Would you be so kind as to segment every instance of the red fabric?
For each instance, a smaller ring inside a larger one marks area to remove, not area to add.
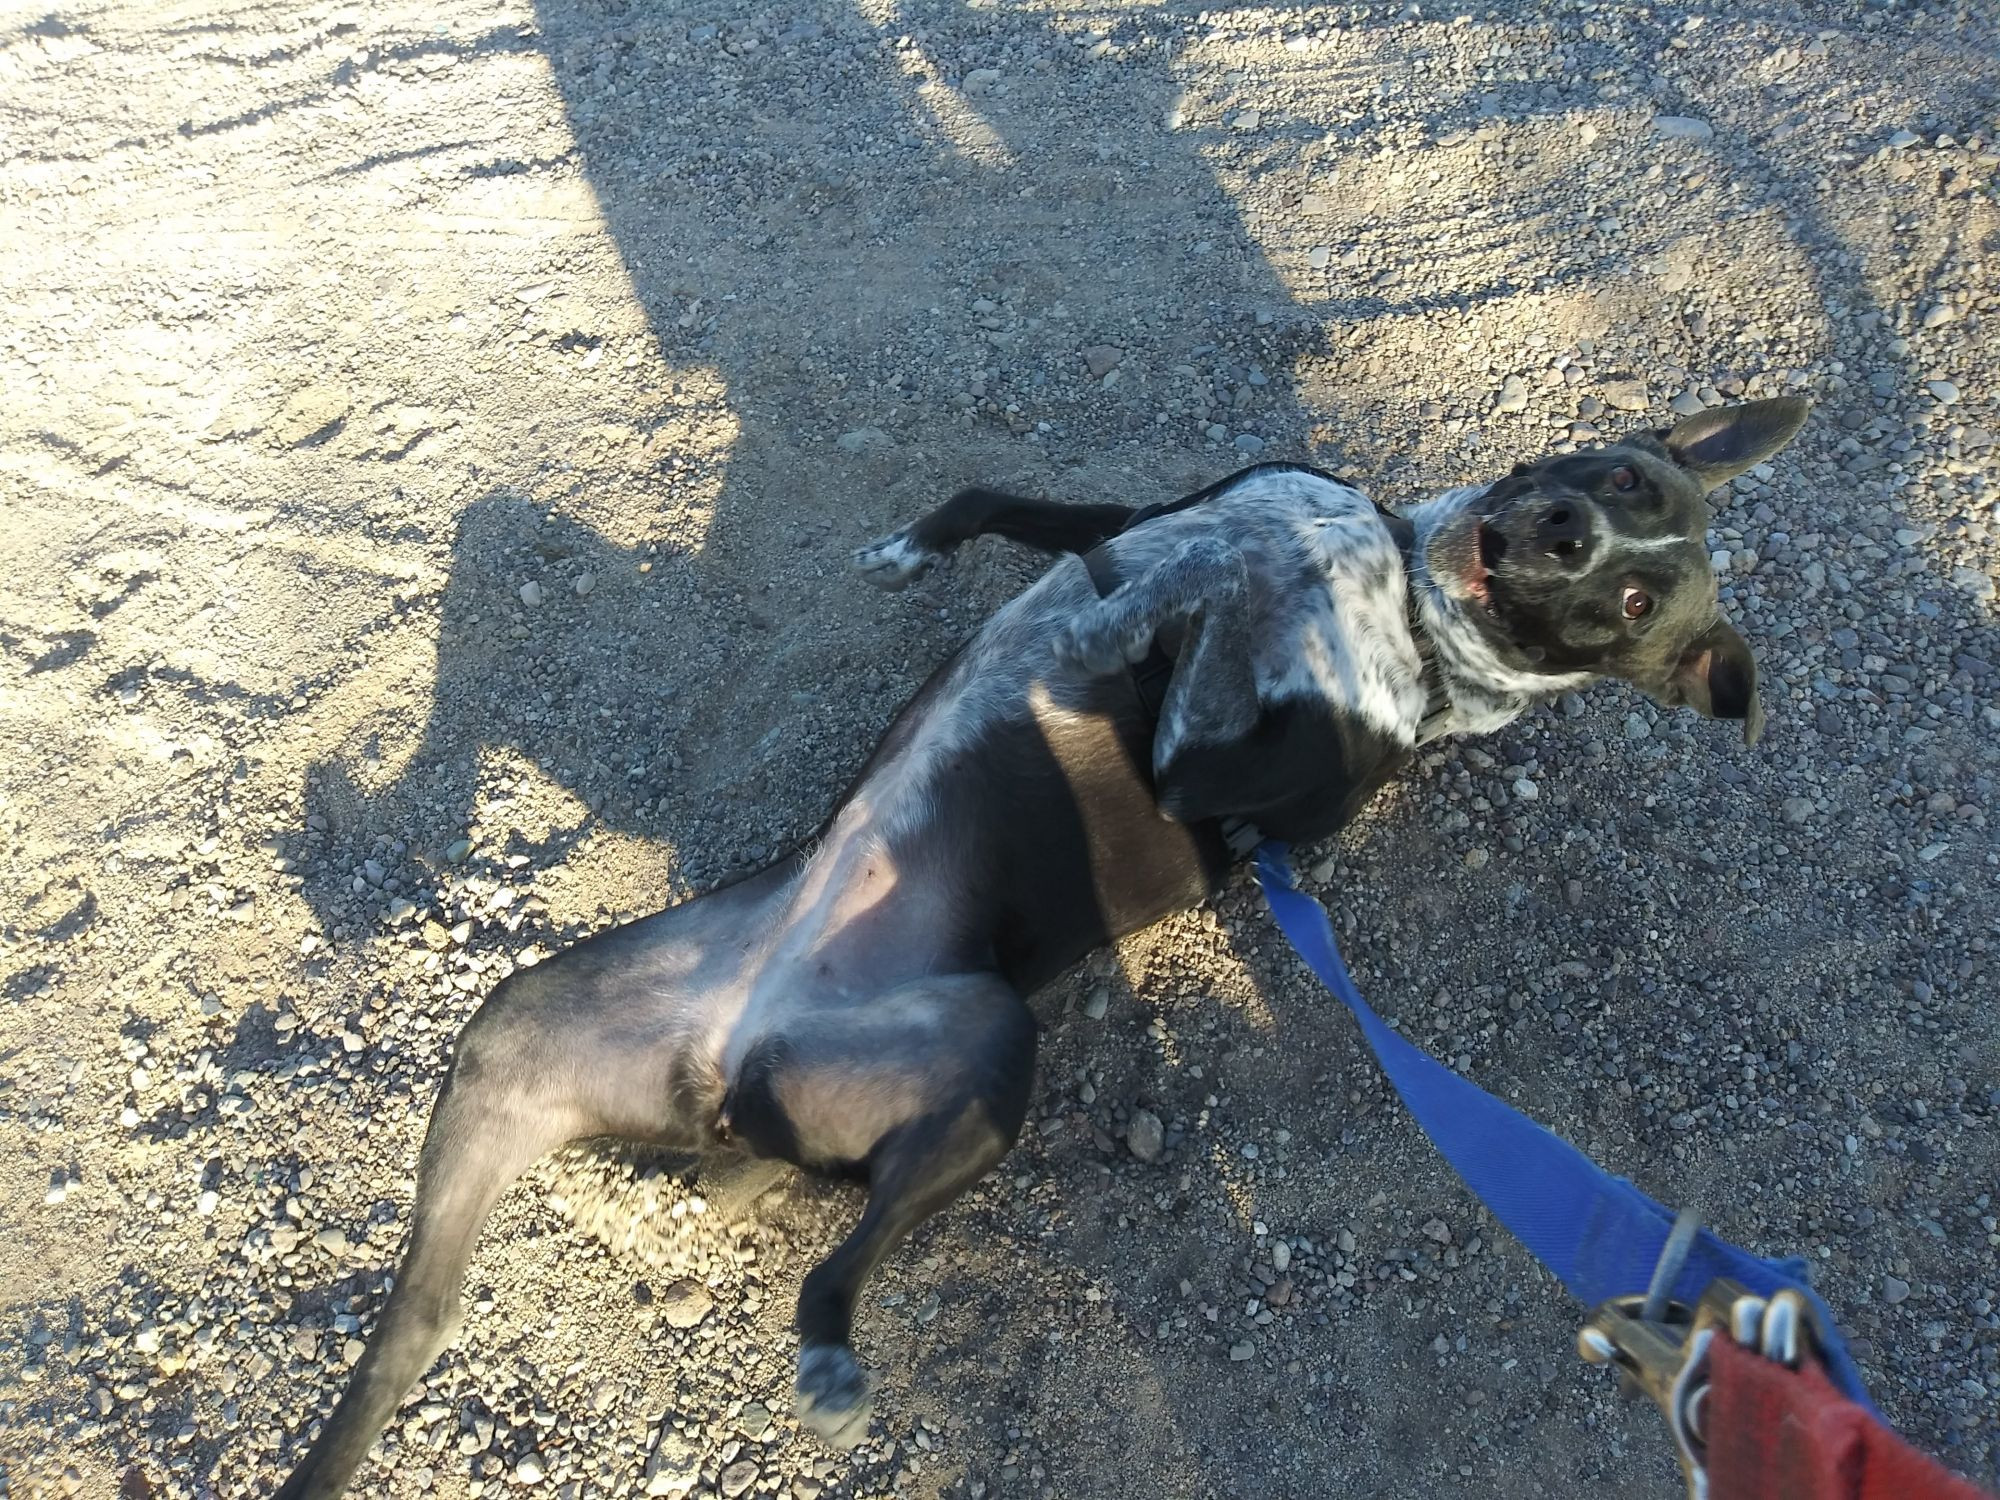
[[[1711,1500],[1991,1500],[1987,1492],[1956,1476],[1912,1448],[1833,1387],[1816,1361],[1807,1358],[1796,1372],[1718,1335],[1709,1343],[1710,1387],[1706,1405],[1707,1461]]]

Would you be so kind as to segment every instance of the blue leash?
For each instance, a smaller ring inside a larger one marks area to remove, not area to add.
[[[1351,1010],[1404,1105],[1476,1197],[1587,1307],[1648,1289],[1676,1217],[1625,1179],[1610,1175],[1572,1145],[1450,1069],[1391,1029],[1361,997],[1343,963],[1324,908],[1297,888],[1285,844],[1266,840],[1255,853],[1258,878],[1277,923],[1307,966]],[[1875,1412],[1851,1356],[1835,1332],[1831,1312],[1807,1284],[1804,1259],[1765,1260],[1700,1229],[1672,1283],[1671,1298],[1692,1307],[1713,1281],[1726,1277],[1764,1298],[1789,1287],[1802,1295],[1819,1318],[1816,1331],[1830,1380],[1848,1398]]]

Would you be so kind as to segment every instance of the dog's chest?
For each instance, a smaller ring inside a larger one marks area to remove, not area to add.
[[[1328,484],[1313,506],[1288,516],[1277,531],[1274,564],[1256,653],[1260,690],[1268,702],[1313,700],[1399,746],[1413,745],[1428,705],[1421,655],[1411,626],[1404,556],[1372,503],[1358,493]]]

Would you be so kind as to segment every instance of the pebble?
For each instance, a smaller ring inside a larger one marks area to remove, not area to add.
[[[1233,445],[1235,450],[1247,456],[1255,456],[1262,453],[1266,445],[1264,438],[1248,432],[1237,434]]]
[[[516,1480],[523,1485],[535,1485],[540,1483],[545,1476],[546,1471],[542,1460],[536,1453],[529,1453],[521,1458],[516,1465],[514,1471]]]
[[[1607,381],[1603,387],[1603,401],[1612,408],[1623,411],[1644,411],[1651,405],[1651,399],[1645,381],[1637,379]]]
[[[1898,151],[1902,151],[1919,143],[1922,137],[1907,129],[1898,129],[1888,139],[1887,144],[1889,148]]]
[[[1518,374],[1505,377],[1495,403],[1495,411],[1502,413],[1517,413],[1525,410],[1529,402],[1529,390],[1525,379]]]
[[[979,96],[989,94],[1000,85],[1003,76],[1000,70],[992,68],[979,68],[966,73],[963,82],[963,92],[969,96]]]
[[[523,605],[531,608],[540,606],[544,599],[544,592],[540,584],[532,580],[520,586],[518,594]]]
[[[1674,397],[1669,404],[1671,410],[1679,416],[1695,416],[1707,409],[1706,405],[1696,393],[1689,389]]]
[[[1941,303],[1931,307],[1922,315],[1921,326],[1928,331],[1943,326],[1953,321],[1956,315],[1955,311],[1950,305]]]
[[[594,591],[596,581],[594,575],[589,573],[583,573],[576,578],[573,585],[574,591],[579,597],[585,597]]]
[[[1149,1163],[1157,1162],[1164,1151],[1164,1126],[1158,1115],[1148,1109],[1139,1109],[1134,1111],[1127,1128],[1126,1141],[1133,1156],[1142,1162]]]
[[[1084,1015],[1090,1020],[1102,1020],[1108,1011],[1109,995],[1108,988],[1100,985],[1093,988],[1086,999],[1083,1008]]]
[[[720,1492],[728,1500],[734,1500],[745,1493],[756,1484],[759,1473],[758,1466],[753,1460],[741,1459],[724,1469],[717,1482]]]
[[[1957,384],[1949,380],[1940,379],[1926,382],[1926,389],[1936,400],[1945,405],[1956,405],[1962,398]]]
[[[836,445],[842,452],[855,455],[889,451],[896,447],[895,440],[879,428],[869,426],[848,431],[837,438]]]
[[[1255,1357],[1255,1345],[1251,1341],[1243,1340],[1232,1344],[1228,1351],[1228,1357],[1231,1362],[1247,1362]]]
[[[1258,129],[1261,124],[1261,111],[1255,108],[1248,108],[1236,115],[1230,122],[1232,128],[1239,131],[1252,131]]]
[[[1707,141],[1713,137],[1714,129],[1708,122],[1694,117],[1670,115],[1658,115],[1653,118],[1652,125],[1655,132],[1666,138],[1699,141]]]
[[[669,1284],[659,1295],[658,1300],[662,1317],[671,1328],[682,1330],[692,1329],[705,1321],[713,1306],[713,1298],[706,1288],[694,1281],[683,1279]]]
[[[1082,357],[1092,378],[1101,379],[1120,366],[1125,353],[1120,347],[1109,344],[1100,344],[1085,348],[1082,352]]]
[[[1893,1276],[1886,1276],[1883,1283],[1884,1300],[1890,1305],[1897,1305],[1907,1300],[1911,1293],[1911,1288],[1908,1282]]]

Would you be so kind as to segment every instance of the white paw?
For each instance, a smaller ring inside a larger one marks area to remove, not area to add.
[[[834,1448],[852,1449],[866,1437],[872,1414],[869,1380],[848,1349],[831,1345],[811,1345],[800,1350],[795,1394],[795,1413],[800,1423]]]
[[[900,531],[854,551],[851,555],[851,567],[871,584],[886,591],[900,590],[939,561],[939,554],[926,550],[911,541],[906,531]]]

